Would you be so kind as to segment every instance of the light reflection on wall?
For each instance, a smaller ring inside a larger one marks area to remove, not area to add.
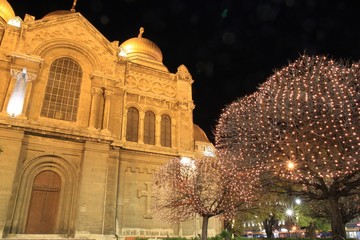
[[[22,113],[25,96],[26,89],[26,85],[28,80],[28,76],[26,68],[23,68],[23,70],[16,74],[16,82],[7,107],[7,112],[11,115],[9,116],[15,117],[21,114]]]
[[[8,24],[19,28],[21,27],[22,22],[21,18],[17,16],[18,17],[16,17],[9,19]]]

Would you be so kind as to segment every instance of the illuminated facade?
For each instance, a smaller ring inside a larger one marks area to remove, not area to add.
[[[202,130],[193,121],[192,77],[184,65],[179,66],[176,73],[170,73],[162,61],[162,53],[156,44],[142,36],[145,29],[140,29],[139,35],[120,44],[116,41],[110,42],[84,17],[73,9],[51,12],[39,20],[28,14],[22,19],[16,15],[6,0],[0,0],[0,143],[2,151],[0,158],[0,238],[46,238],[49,234],[58,238],[121,239],[140,237],[193,236],[200,232],[200,220],[196,219],[180,224],[168,224],[153,218],[151,206],[152,196],[152,174],[163,164],[173,157],[182,156],[194,157],[204,154],[213,154],[213,147]],[[213,220],[209,226],[210,237],[221,230],[221,222]]]

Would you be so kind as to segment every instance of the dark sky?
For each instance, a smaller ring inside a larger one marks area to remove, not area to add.
[[[337,60],[344,59],[357,62],[360,58],[360,0],[354,0],[208,0],[77,0],[76,10],[86,18],[110,41],[117,40],[121,43],[129,38],[136,37],[141,26],[145,29],[143,36],[155,42],[162,51],[165,65],[174,74],[180,64],[185,64],[194,78],[193,97],[195,105],[194,120],[207,134],[210,140],[213,141],[213,131],[220,113],[225,106],[238,98],[251,93],[277,69],[282,68],[302,54],[324,54]],[[71,9],[73,0],[8,0],[17,15],[23,18],[27,12],[39,19],[49,12],[57,10]]]

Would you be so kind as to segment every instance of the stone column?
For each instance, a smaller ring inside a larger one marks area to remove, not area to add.
[[[109,145],[105,143],[86,142],[84,145],[84,150],[82,164],[82,170],[78,196],[78,206],[77,219],[75,228],[76,230],[75,239],[83,238],[83,233],[99,234],[103,232],[103,227],[102,223],[104,222],[106,214],[105,213],[106,210],[104,204],[107,200],[106,196],[108,192],[106,192],[108,180],[108,167],[109,149]]]
[[[14,104],[19,106],[17,107],[21,107],[21,111],[17,117],[22,118],[27,118],[26,113],[28,105],[31,92],[32,84],[35,80],[37,76],[36,74],[28,73],[26,67],[21,70],[15,69],[10,69],[11,74],[12,78],[10,82],[2,110],[2,115],[10,115],[7,113],[7,109],[9,106],[9,104]],[[18,98],[15,100],[11,98]]]
[[[126,140],[126,134],[127,128],[126,130],[127,120],[127,112],[126,110],[128,109],[124,109],[123,117],[123,121],[122,128],[123,130],[121,134],[122,137],[121,138],[122,142],[125,142]]]
[[[92,129],[96,129],[98,120],[99,110],[100,101],[102,97],[103,91],[101,88],[97,87],[92,87],[92,95],[91,108],[89,124],[89,128]]]
[[[178,142],[175,140],[177,140],[176,135],[180,135],[179,132],[176,132],[177,127],[176,120],[172,118],[171,119],[171,142],[170,147],[172,148],[177,147],[175,148],[179,148]],[[192,130],[190,130],[190,128],[192,129],[193,127],[194,126],[190,125],[188,131],[191,132],[191,135],[188,137],[193,136]],[[193,146],[192,144],[191,146]]]
[[[111,97],[114,93],[114,92],[109,90],[105,90],[105,94],[104,95],[105,99],[104,110],[103,116],[102,129],[101,131],[106,133],[110,133],[109,128],[108,130],[109,121],[111,106]]]
[[[7,108],[11,94],[13,90],[16,83],[16,74],[14,77],[13,72],[12,70],[11,73],[11,81],[10,79],[9,83],[5,97],[1,111],[1,114],[4,115],[8,116],[9,114],[7,112]]]
[[[20,181],[16,179],[16,174],[17,170],[23,167],[23,162],[22,149],[24,137],[24,132],[22,131],[14,130],[10,128],[0,128],[0,144],[4,151],[4,152],[0,154],[0,161],[1,165],[0,170],[0,181],[1,185],[0,198],[0,238],[4,237],[6,240],[6,235],[10,233],[11,227],[16,228],[18,227],[19,223],[18,221],[5,221],[10,219],[8,213],[12,212],[13,215],[15,213],[10,209],[14,209],[15,202],[18,201],[11,197],[13,189],[17,188]]]
[[[139,111],[139,125],[138,138],[138,142],[140,143],[144,143],[144,119],[145,113],[141,111]]]
[[[156,146],[160,146],[161,144],[160,145],[161,133],[161,116],[157,115],[156,114],[155,125],[155,144]]]
[[[37,76],[38,75],[27,72],[27,81],[25,93],[25,97],[23,107],[22,112],[19,117],[26,118],[27,118],[27,111],[29,103],[30,95],[31,95],[31,91],[33,83],[36,79]]]

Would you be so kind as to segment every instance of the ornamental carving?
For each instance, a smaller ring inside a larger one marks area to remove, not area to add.
[[[114,91],[109,90],[105,90],[105,94],[103,95],[107,98],[110,98],[114,93]]]
[[[132,75],[127,75],[126,79],[125,80],[125,85],[130,88],[142,90],[140,91],[145,92],[151,92],[158,95],[165,95],[168,97],[174,98],[177,94],[176,83],[177,82],[171,81],[168,79],[160,79],[152,77],[144,77],[139,75],[141,74],[135,74],[138,76],[136,77]]]
[[[138,85],[140,90],[145,91],[149,91],[150,89],[150,84],[148,80],[142,78],[141,80],[140,78]]]
[[[185,80],[192,81],[192,77],[185,65],[184,66],[183,64],[179,66],[177,70],[176,76],[178,80]]]
[[[151,86],[151,91],[156,94],[161,94],[163,93],[163,89],[162,84],[158,82],[154,82]]]
[[[88,28],[87,23],[82,17],[78,17],[80,21],[85,23],[85,25],[79,24],[77,19],[71,19],[65,24],[59,24],[55,21],[52,25],[48,25],[45,27],[40,28],[40,23],[35,25],[31,25],[31,27],[26,28],[26,33],[27,41],[32,44],[26,44],[26,49],[19,49],[19,51],[23,51],[27,53],[41,54],[42,53],[37,51],[49,51],[53,49],[52,46],[62,47],[66,50],[66,45],[72,45],[72,50],[83,49],[79,51],[87,51],[89,55],[94,56],[94,61],[98,61],[102,63],[101,69],[103,73],[109,75],[113,74],[113,62],[111,58],[116,53],[109,52],[108,44],[102,41],[103,36]],[[46,21],[41,23],[42,24],[47,25]]]
[[[103,94],[103,89],[102,89],[98,87],[92,87],[91,91],[92,95],[98,95]]]
[[[135,88],[137,86],[137,82],[136,78],[132,76],[128,76],[125,81],[125,85],[126,85],[131,88]]]
[[[164,91],[165,95],[171,97],[175,97],[176,95],[176,91],[174,87],[169,85],[167,85],[166,87],[165,85]]]
[[[26,68],[25,68],[21,70],[17,69],[10,69],[11,75],[16,78],[18,79],[19,78],[24,77],[24,78],[26,82],[33,81],[36,79],[37,75],[32,73],[28,72]]]

